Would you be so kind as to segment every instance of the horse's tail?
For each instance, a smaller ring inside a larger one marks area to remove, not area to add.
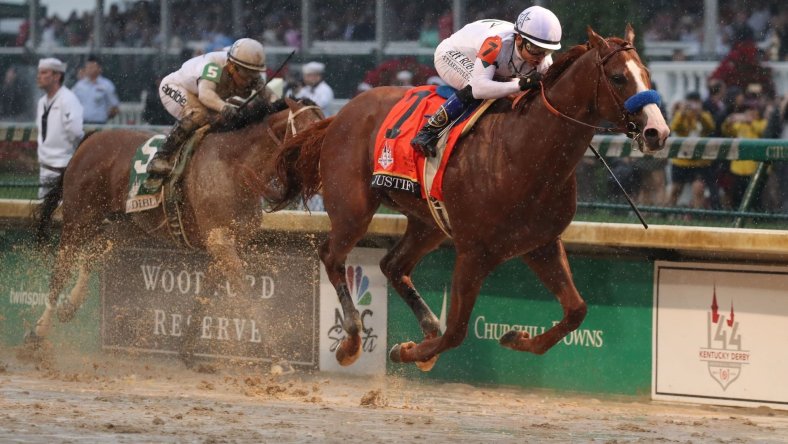
[[[51,186],[50,190],[45,194],[40,205],[33,211],[33,221],[35,228],[35,241],[40,246],[49,241],[51,237],[51,232],[52,218],[63,196],[64,180],[65,173],[70,163],[64,170],[55,181],[51,182],[45,185]],[[81,139],[75,150],[75,153],[91,135],[97,131],[90,131]]]
[[[283,189],[280,197],[270,201],[273,212],[286,207],[300,197],[305,201],[316,194],[320,189],[322,182],[319,169],[321,151],[327,128],[334,119],[331,117],[318,122],[305,131],[300,133],[285,143],[276,160],[277,177]]]
[[[40,205],[34,211],[33,217],[35,228],[35,242],[40,246],[46,243],[50,240],[51,234],[52,217],[62,198],[63,192],[64,172],[53,182],[46,184],[51,186],[50,190],[45,194]]]

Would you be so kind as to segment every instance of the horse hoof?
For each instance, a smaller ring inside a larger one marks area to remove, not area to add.
[[[401,352],[401,343],[400,345],[399,343],[394,345],[391,349],[389,353],[389,359],[393,362],[398,363],[402,363]]]
[[[71,321],[75,316],[77,310],[75,305],[69,301],[65,299],[58,307],[56,312],[58,320],[62,323],[66,323]]]
[[[417,368],[423,372],[427,372],[431,371],[435,364],[439,356],[440,355],[435,355],[430,359],[426,361],[416,361],[415,364]]]
[[[179,352],[179,358],[184,365],[187,369],[191,370],[195,369],[196,365],[194,354],[189,352]]]
[[[518,350],[517,345],[522,340],[529,339],[530,335],[526,332],[518,331],[514,330],[510,330],[502,336],[499,340],[499,344],[505,347],[513,349]]]
[[[353,336],[346,336],[342,341],[336,351],[335,356],[338,362],[342,366],[349,366],[356,362],[362,353],[360,336],[358,334]]]
[[[24,346],[34,350],[41,348],[42,343],[44,338],[36,334],[35,330],[31,330],[27,332],[24,336],[23,341]]]

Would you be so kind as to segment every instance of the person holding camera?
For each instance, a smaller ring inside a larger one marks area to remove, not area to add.
[[[671,181],[667,195],[667,205],[676,206],[685,185],[691,184],[692,190],[691,208],[708,208],[706,193],[708,189],[711,207],[718,207],[718,195],[716,186],[715,171],[712,160],[670,159]],[[674,110],[674,116],[671,122],[671,130],[674,135],[681,137],[708,137],[714,132],[716,127],[713,116],[703,108],[699,92],[690,92],[683,102],[679,102]]]
[[[745,139],[756,139],[762,137],[767,125],[767,120],[762,117],[759,102],[750,99],[744,101],[735,112],[729,115],[724,122],[722,128],[723,136],[727,137]],[[750,160],[732,160],[730,164],[729,173],[729,183],[726,188],[726,193],[728,197],[728,205],[733,209],[738,207],[751,178],[758,166],[758,162]]]

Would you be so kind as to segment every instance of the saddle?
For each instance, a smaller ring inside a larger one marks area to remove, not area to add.
[[[376,188],[403,191],[419,195],[427,201],[437,223],[449,237],[451,230],[448,217],[443,204],[442,183],[444,170],[453,150],[460,138],[469,132],[473,126],[495,100],[485,100],[478,106],[467,111],[444,132],[437,144],[437,153],[435,157],[426,158],[420,153],[413,150],[409,142],[423,125],[426,119],[440,107],[446,97],[455,91],[449,87],[422,86],[408,90],[400,101],[394,106],[385,119],[376,137],[372,180],[371,187]]]
[[[161,186],[154,189],[148,189],[144,184],[148,175],[147,166],[165,139],[164,135],[156,135],[148,139],[138,147],[133,158],[129,178],[129,189],[127,197],[125,213],[130,213],[144,211],[156,208],[164,203],[163,209],[170,235],[177,244],[190,248],[194,248],[187,239],[182,226],[182,203],[183,199],[181,181],[184,171],[196,148],[209,130],[210,126],[206,125],[194,132],[178,149],[174,155],[174,166],[171,172]]]

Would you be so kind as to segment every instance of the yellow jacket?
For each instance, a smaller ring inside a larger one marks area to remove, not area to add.
[[[723,135],[730,137],[749,139],[756,139],[761,137],[766,127],[767,123],[767,119],[759,119],[749,122],[735,122],[727,119],[723,124],[722,131]],[[757,170],[757,162],[749,160],[733,160],[730,165],[730,171],[735,174],[741,176],[750,176]]]
[[[671,130],[675,135],[680,137],[697,136],[709,136],[715,131],[715,123],[713,117],[708,111],[702,110],[696,113],[687,113],[684,109],[676,112],[671,122]],[[671,159],[671,163],[676,166],[685,168],[694,167],[705,167],[712,164],[711,160],[672,159]]]

